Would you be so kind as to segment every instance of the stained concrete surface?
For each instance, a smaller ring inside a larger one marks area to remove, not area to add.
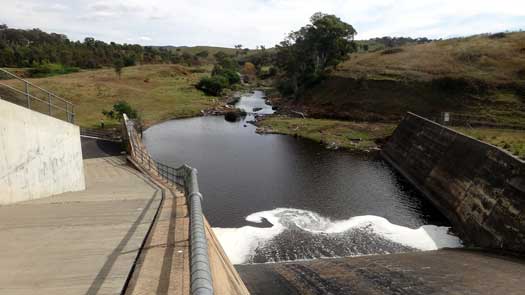
[[[139,250],[161,201],[161,192],[158,188],[129,166],[123,157],[111,157],[84,161],[87,189],[80,192],[68,193],[41,199],[0,207],[0,294],[16,295],[21,294],[120,294],[123,288]]]
[[[525,294],[525,260],[497,255],[479,251],[467,250],[445,250],[436,251],[328,259],[282,263],[255,264],[235,266],[252,295],[262,294],[266,295],[293,294],[408,294],[412,295],[447,294],[516,294]]]
[[[38,199],[66,192],[85,190],[79,127],[69,123],[0,99],[0,205],[5,205],[23,201]]]

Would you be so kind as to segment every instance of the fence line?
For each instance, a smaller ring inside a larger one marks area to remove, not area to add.
[[[442,125],[456,127],[479,128],[485,128],[525,130],[525,125],[521,123],[498,122],[498,119],[493,117],[481,115],[468,115],[460,113],[450,112],[443,112],[441,113],[422,114],[427,118],[432,121],[436,122]]]
[[[123,134],[124,140],[128,145],[128,149],[132,158],[145,169],[157,176],[170,185],[179,185],[183,187],[186,197],[189,201],[190,207],[190,269],[191,291],[191,295],[210,295],[214,294],[208,252],[208,245],[206,235],[206,230],[204,224],[204,216],[202,210],[202,201],[203,197],[199,190],[197,175],[197,170],[187,165],[175,168],[169,166],[154,160],[149,153],[143,144],[137,132],[133,121],[129,120],[126,114],[124,114],[123,123]]]
[[[80,135],[84,137],[96,138],[99,139],[113,141],[119,142],[121,141],[121,137],[120,133],[118,129],[97,129],[85,128],[81,127],[80,130]]]

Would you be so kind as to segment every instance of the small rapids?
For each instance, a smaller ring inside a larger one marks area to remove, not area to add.
[[[314,212],[304,210],[288,208],[280,208],[272,210],[253,213],[245,218],[250,223],[255,223],[254,226],[249,225],[238,228],[213,228],[232,263],[236,264],[273,262],[322,258],[352,256],[434,250],[446,247],[461,247],[461,240],[453,235],[449,234],[449,227],[430,225],[424,225],[415,229],[393,224],[384,218],[370,215],[353,217],[346,220],[333,221]],[[256,225],[272,224],[268,227],[261,227]]]

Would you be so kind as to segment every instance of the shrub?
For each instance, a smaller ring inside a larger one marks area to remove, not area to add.
[[[489,38],[494,39],[499,39],[507,37],[505,36],[507,35],[503,32],[499,32],[501,33],[496,33],[489,36]]]
[[[382,55],[394,54],[399,53],[405,51],[401,48],[389,48],[391,49],[386,49],[381,52]]]
[[[105,110],[102,111],[102,114],[110,119],[119,120],[123,119],[122,118],[124,113],[131,119],[135,119],[139,118],[137,110],[132,107],[128,102],[124,101],[119,101],[113,105],[113,109],[109,111]]]
[[[277,88],[281,94],[285,96],[294,94],[295,92],[294,85],[292,81],[288,79],[280,79],[277,83]]]
[[[133,66],[137,65],[136,64],[136,61],[134,56],[125,56],[124,58],[123,56],[123,61],[124,67]]]
[[[216,76],[208,77],[203,77],[196,86],[197,89],[201,90],[205,93],[209,95],[215,96],[219,96],[224,88],[226,88],[229,86],[229,82],[227,78],[223,76],[219,75],[214,75]]]
[[[225,77],[228,81],[229,85],[233,85],[240,82],[240,77],[238,73],[233,69],[224,68],[220,66],[216,65],[213,70],[212,72],[212,76],[221,76]]]
[[[80,68],[74,67],[67,67],[61,64],[45,63],[41,63],[43,64],[34,64],[32,69],[29,70],[30,76],[33,77],[44,77],[58,75],[71,73],[78,72]]]

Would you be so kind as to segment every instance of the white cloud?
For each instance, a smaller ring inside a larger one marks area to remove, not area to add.
[[[106,41],[125,42],[132,40],[141,44],[162,45],[209,45],[232,46],[239,43],[251,47],[259,45],[273,46],[284,38],[285,34],[306,24],[313,13],[320,11],[337,15],[357,29],[359,39],[388,35],[399,36],[425,36],[435,38],[525,28],[525,1],[511,0],[490,1],[484,0],[380,0],[365,1],[345,0],[224,0],[220,1],[206,0],[118,0],[106,1],[28,0],[22,1],[0,0],[0,23],[5,23],[11,27],[28,28],[38,27],[44,30],[67,34],[71,39],[81,39],[90,36]]]

